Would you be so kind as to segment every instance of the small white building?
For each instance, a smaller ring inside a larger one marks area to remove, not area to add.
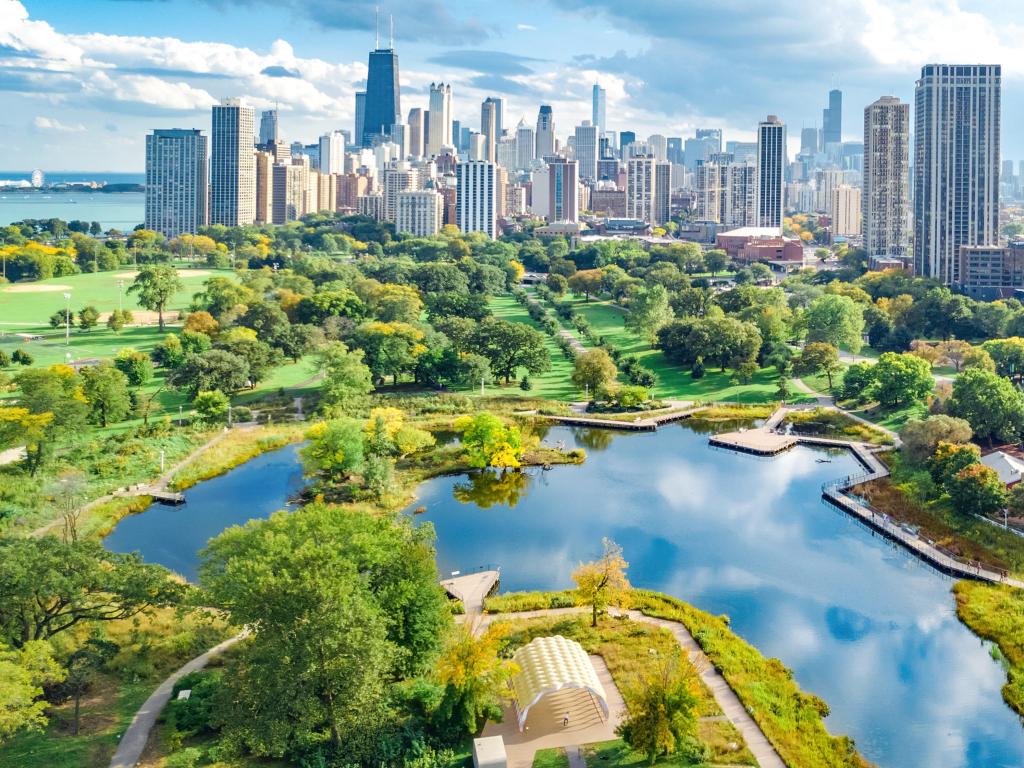
[[[507,754],[502,736],[474,738],[473,743],[473,758],[474,768],[507,768]]]
[[[1015,485],[1024,478],[1024,461],[1001,451],[997,451],[986,455],[981,458],[981,463],[995,471],[1002,483],[1008,487]]]

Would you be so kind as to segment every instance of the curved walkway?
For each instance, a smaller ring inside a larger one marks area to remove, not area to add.
[[[185,675],[204,668],[211,659],[225,650],[242,638],[244,632],[226,640],[193,659],[177,670],[161,683],[147,699],[136,713],[130,725],[122,737],[110,764],[110,768],[133,768],[138,762],[146,746],[151,731],[159,715],[170,699],[175,684]]]
[[[761,768],[786,768],[786,764],[720,672],[715,667],[701,649],[688,629],[682,623],[650,617],[636,610],[621,611],[609,608],[609,614],[627,616],[632,620],[646,623],[665,629],[673,635],[691,663],[698,672],[727,720],[740,732]],[[485,614],[479,624],[479,628],[502,618],[535,618],[585,612],[591,610],[586,607],[539,610],[500,614]]]

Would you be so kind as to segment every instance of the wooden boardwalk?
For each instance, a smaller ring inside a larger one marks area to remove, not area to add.
[[[564,416],[545,415],[544,418],[569,426],[575,426],[623,430],[628,431],[656,431],[659,426],[686,419],[706,406],[694,406],[661,414],[645,417],[638,415],[634,421],[622,421],[582,415]]]
[[[490,569],[452,577],[441,581],[441,586],[454,598],[462,602],[469,617],[477,616],[482,613],[484,600],[494,589],[500,579],[500,569]]]

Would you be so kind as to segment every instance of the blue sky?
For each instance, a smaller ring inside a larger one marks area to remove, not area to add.
[[[402,109],[424,106],[430,81],[453,82],[455,117],[478,129],[480,101],[490,94],[507,98],[506,123],[534,122],[539,103],[553,104],[558,132],[564,136],[590,114],[590,87],[596,79],[608,89],[608,128],[686,137],[697,127],[723,127],[727,138],[751,139],[757,120],[772,112],[788,123],[791,145],[797,143],[800,127],[818,125],[828,89],[835,83],[844,90],[844,138],[860,140],[863,106],[884,93],[910,99],[921,64],[937,61],[1003,64],[1003,157],[1024,159],[1024,142],[1016,129],[1024,113],[1024,50],[1015,44],[1023,32],[1011,3],[986,0],[696,0],[521,0],[515,3],[432,0],[396,0],[380,6],[385,17],[392,12],[402,75]],[[0,127],[7,143],[0,170],[142,170],[145,132],[158,127],[210,127],[210,105],[224,96],[242,96],[258,108],[278,103],[286,137],[309,141],[330,128],[352,128],[353,92],[363,84],[367,51],[374,45],[374,1],[363,0],[0,0]]]

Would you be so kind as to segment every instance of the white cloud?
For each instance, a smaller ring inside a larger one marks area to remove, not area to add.
[[[520,31],[535,31],[536,27],[529,24],[521,23],[516,25],[516,29]]]
[[[33,121],[34,128],[45,131],[62,132],[83,132],[86,130],[85,126],[79,123],[73,124],[64,124],[54,118],[50,118],[43,116],[36,116]]]

